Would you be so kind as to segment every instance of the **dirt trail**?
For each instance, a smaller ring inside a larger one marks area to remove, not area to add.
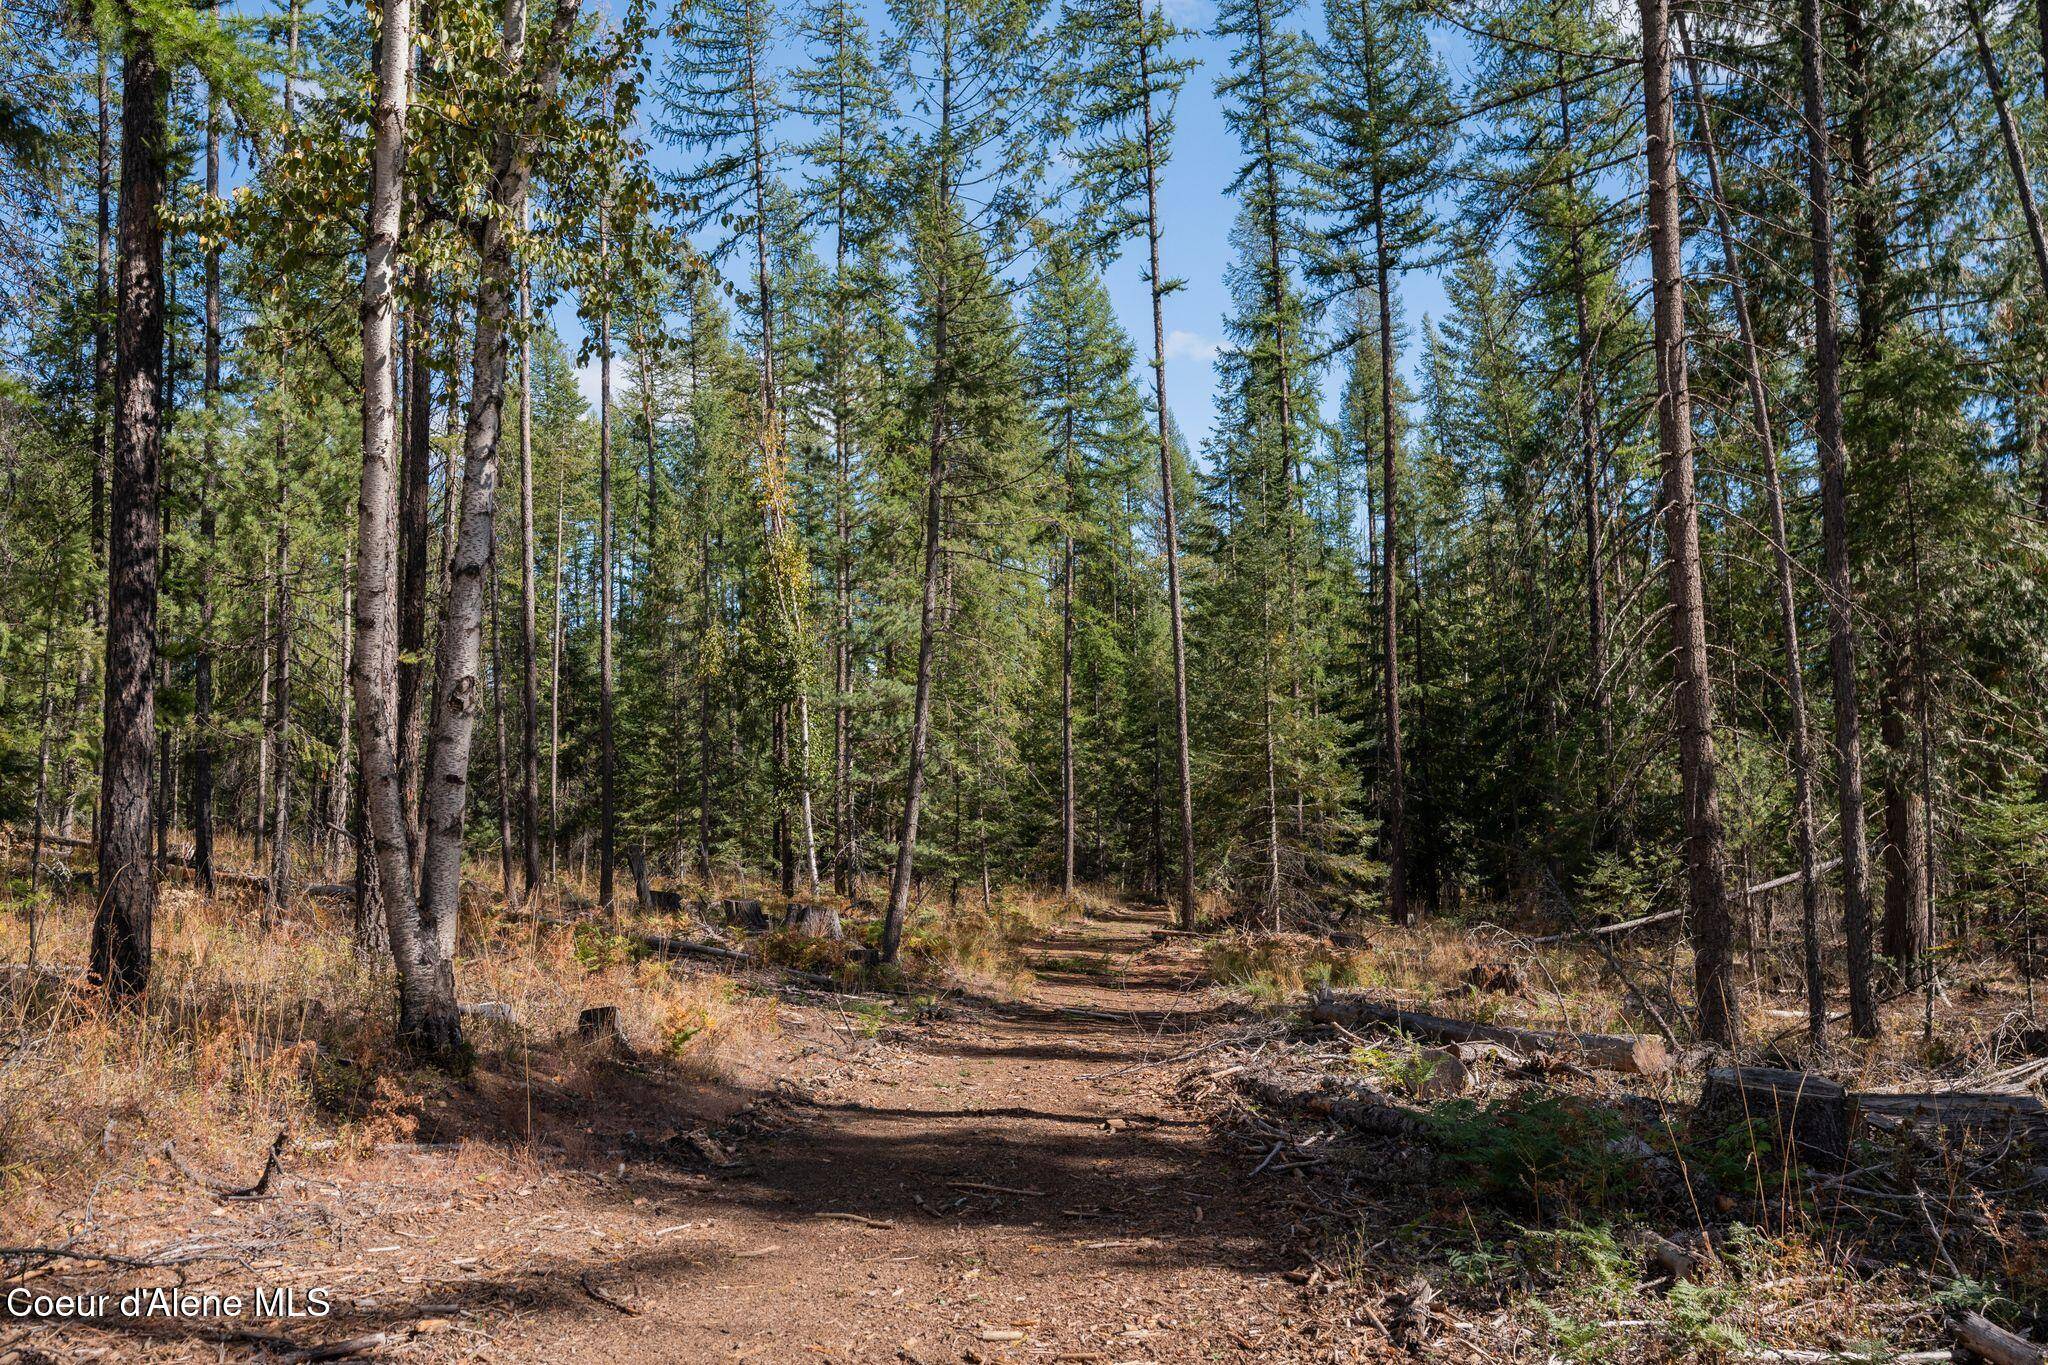
[[[1294,1289],[1285,1283],[1272,1210],[1241,1197],[1242,1163],[1216,1147],[1206,1126],[1176,1109],[1170,1091],[1173,1068],[1149,1065],[1188,1047],[1199,1024],[1183,965],[1140,960],[1163,917],[1121,909],[1113,917],[1069,925],[1032,947],[1038,981],[1022,1004],[958,1009],[940,1021],[885,1033],[881,1058],[814,1071],[792,1129],[750,1151],[750,1168],[673,1213],[712,1220],[662,1239],[678,1262],[628,1275],[606,1286],[642,1309],[641,1318],[586,1314],[536,1330],[504,1357],[721,1359],[1191,1361],[1282,1358]]]
[[[266,1201],[217,1199],[187,1180],[155,1180],[146,1224],[130,1224],[130,1246],[213,1248],[206,1261],[119,1278],[103,1268],[61,1267],[45,1288],[96,1291],[183,1279],[197,1293],[326,1290],[337,1311],[319,1320],[243,1314],[0,1325],[0,1365],[37,1360],[311,1359],[375,1336],[377,1357],[410,1361],[1194,1362],[1357,1359],[1323,1339],[1292,1282],[1284,1178],[1249,1179],[1244,1156],[1175,1102],[1176,1059],[1217,1022],[1203,1013],[1188,947],[1155,945],[1160,913],[1121,908],[1063,926],[1027,950],[1038,975],[1025,1000],[952,1000],[914,1016],[819,993],[787,1004],[772,1052],[713,1082],[632,1055],[582,1070],[536,1054],[530,1074],[480,1073],[428,1106],[418,1145],[339,1163],[299,1154]]]

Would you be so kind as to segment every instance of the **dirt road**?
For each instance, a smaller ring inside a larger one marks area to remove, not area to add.
[[[1150,1065],[1188,1048],[1200,1023],[1181,968],[1140,960],[1162,919],[1122,910],[1112,919],[1073,924],[1033,948],[1039,978],[1022,1005],[959,1008],[932,1023],[884,1030],[871,1053],[817,1067],[805,1083],[811,1101],[790,1108],[791,1129],[751,1150],[750,1169],[674,1211],[706,1222],[663,1239],[665,1259],[612,1282],[642,1316],[570,1314],[536,1328],[516,1354],[559,1360],[603,1344],[607,1355],[670,1360],[952,1360],[1197,1361],[1280,1358],[1295,1291],[1279,1277],[1290,1264],[1273,1243],[1273,1211],[1240,1195],[1245,1169],[1171,1098],[1173,1068]]]
[[[787,1006],[778,1051],[754,1073],[697,1082],[629,1058],[588,1088],[481,1075],[419,1135],[429,1141],[333,1168],[302,1160],[270,1201],[217,1200],[187,1186],[162,1239],[255,1248],[238,1264],[189,1266],[190,1287],[201,1292],[324,1291],[337,1311],[319,1320],[208,1316],[43,1326],[12,1337],[0,1322],[0,1359],[292,1359],[295,1352],[357,1348],[383,1359],[492,1361],[1183,1362],[1355,1359],[1354,1344],[1318,1340],[1290,1271],[1283,1178],[1248,1179],[1251,1163],[1175,1101],[1176,1056],[1200,1045],[1207,1026],[1185,950],[1155,945],[1159,913],[1125,909],[1066,925],[1029,949],[1038,977],[1024,1000],[955,1000],[914,1012],[817,997]]]

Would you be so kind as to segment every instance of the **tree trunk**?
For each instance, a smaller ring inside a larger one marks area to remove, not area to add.
[[[1862,1038],[1876,1035],[1877,1023],[1872,974],[1854,612],[1847,538],[1846,454],[1843,448],[1839,345],[1833,255],[1834,234],[1819,0],[1803,0],[1801,43],[1811,254],[1815,307],[1814,367],[1817,391],[1814,435],[1820,459],[1824,555],[1829,617],[1842,856],[1843,900],[1852,1032]]]
[[[1154,348],[1152,362],[1162,511],[1161,540],[1166,564],[1173,676],[1180,849],[1179,922],[1182,929],[1192,931],[1196,925],[1196,874],[1184,616],[1181,590],[1171,421],[1167,400],[1163,302],[1167,286],[1161,274],[1161,223],[1157,194],[1157,175],[1160,156],[1151,96],[1153,51],[1144,36],[1142,0],[1132,0],[1138,11],[1140,40],[1138,54],[1142,86],[1149,283]]]
[[[266,830],[270,818],[271,756],[270,699],[273,674],[270,661],[274,640],[272,625],[273,598],[267,590],[258,592],[261,602],[258,647],[257,747],[257,811],[253,829],[252,850],[255,862],[261,866],[266,860]]]
[[[1884,646],[1885,666],[1879,718],[1880,738],[1887,754],[1882,792],[1884,889],[1883,894],[1882,949],[1906,982],[1917,980],[1926,946],[1924,908],[1926,868],[1922,858],[1923,797],[1910,776],[1917,759],[1907,732],[1907,715],[1917,688],[1904,645],[1893,640]]]
[[[200,573],[197,585],[198,645],[194,662],[194,731],[191,755],[191,803],[194,881],[201,894],[211,897],[217,892],[214,873],[213,746],[213,638],[215,611],[209,584],[210,573]],[[202,378],[205,421],[202,436],[201,505],[199,511],[200,542],[210,552],[216,533],[214,498],[218,482],[216,413],[220,376],[220,252],[218,243],[209,239],[204,251],[204,305]],[[210,208],[218,206],[220,166],[219,92],[210,90],[205,133],[205,194]]]
[[[97,136],[95,162],[96,198],[94,307],[92,341],[93,394],[91,420],[93,463],[88,493],[88,522],[92,576],[97,581],[106,569],[108,491],[112,462],[110,413],[114,386],[114,350],[108,323],[112,315],[110,271],[113,225],[111,105],[106,44],[97,43],[95,89]],[[94,701],[94,653],[103,649],[105,597],[96,591],[87,593],[88,645],[78,651],[73,678],[69,734],[74,735],[86,728]],[[72,746],[67,744],[60,764],[58,832],[68,838],[74,833],[79,764]]]
[[[407,319],[405,429],[401,474],[397,704],[401,793],[410,848],[409,859],[416,869],[421,846],[419,773],[424,722],[423,692],[426,682],[426,627],[429,577],[431,478],[431,353],[425,322],[431,319],[430,278],[424,265],[415,265],[412,283],[414,303]]]
[[[836,539],[834,583],[837,610],[834,649],[834,889],[850,898],[856,894],[857,865],[853,834],[850,691],[852,684],[852,637],[851,464],[847,428],[844,360],[835,359],[833,433],[837,478],[834,515]],[[843,277],[843,232],[835,281]],[[843,316],[838,323],[839,347],[846,346]]]
[[[2003,78],[1988,39],[1978,0],[1965,0],[1964,6],[1980,68],[1992,97],[2008,168],[2013,180],[2044,300],[2048,300],[2048,242],[2036,201],[2020,132],[2011,109]]]
[[[502,683],[503,654],[499,621],[499,582],[494,535],[486,570],[486,593],[490,638],[491,697],[495,734],[494,749],[502,898],[507,907],[516,907],[519,899],[515,878],[515,859],[511,794]]]
[[[943,552],[942,535],[947,467],[948,300],[943,267],[937,290],[933,348],[934,398],[928,440],[928,462],[923,534],[923,572],[918,644],[903,815],[881,946],[882,961],[895,962],[908,910],[931,719],[931,706]]]
[[[1578,365],[1574,397],[1581,449],[1581,501],[1586,530],[1585,570],[1588,619],[1588,693],[1593,709],[1598,743],[1594,843],[1603,846],[1608,834],[1611,771],[1614,743],[1611,690],[1608,679],[1608,641],[1601,495],[1605,463],[1597,386],[1597,360],[1592,318],[1589,314],[1589,285],[1582,225],[1575,217],[1568,238],[1572,274],[1574,335]],[[1573,142],[1571,87],[1560,74],[1558,86],[1561,143],[1569,150]],[[1565,185],[1567,196],[1576,197],[1576,168],[1567,160]],[[1696,95],[1700,88],[1696,73],[1692,81]]]
[[[262,923],[268,928],[288,896],[291,864],[289,809],[291,782],[290,705],[290,657],[292,633],[292,603],[290,587],[289,447],[287,431],[291,401],[281,372],[275,458],[277,467],[275,547],[274,551],[275,639],[271,659],[273,674],[270,692],[274,709],[268,721],[274,771],[273,810],[271,821],[271,872],[264,889]]]
[[[600,831],[599,904],[608,916],[615,912],[616,795],[615,790],[616,752],[614,730],[614,529],[612,479],[611,369],[612,359],[610,302],[608,297],[600,306],[598,325],[600,372],[599,473],[600,711]],[[610,288],[604,263],[608,255],[608,229],[603,205],[599,207],[600,288]]]
[[[528,899],[536,893],[541,878],[539,841],[537,615],[533,478],[531,354],[531,310],[530,271],[522,264],[519,279],[520,490],[521,690],[521,819],[524,887]],[[522,215],[522,225],[530,228],[530,211]]]
[[[538,108],[507,110],[495,137],[488,186],[492,208],[471,231],[478,267],[468,415],[465,426],[461,504],[435,646],[433,732],[428,752],[424,807],[426,850],[422,865],[421,919],[435,928],[443,957],[452,962],[456,942],[464,832],[475,725],[484,699],[479,676],[485,596],[492,586],[501,424],[514,277],[509,224],[520,217],[530,176],[523,130]],[[544,64],[528,96],[536,105],[551,100],[579,3],[563,0],[554,13]],[[523,73],[528,45],[526,0],[505,0],[500,56],[507,70]],[[608,332],[601,333],[607,357],[605,381],[608,388]],[[606,711],[607,751],[611,717]],[[604,889],[610,892],[608,861]]]
[[[1672,629],[1673,707],[1678,738],[1699,1031],[1707,1039],[1733,1048],[1741,1039],[1740,991],[1733,974],[1733,929],[1725,894],[1725,848],[1716,787],[1712,698],[1702,584],[1683,291],[1684,267],[1671,79],[1670,0],[1640,0],[1643,41],[1658,428]]]
[[[1408,898],[1404,767],[1401,743],[1398,632],[1398,462],[1394,419],[1393,332],[1390,287],[1391,264],[1385,244],[1381,185],[1376,180],[1372,187],[1375,222],[1375,285],[1377,293],[1382,475],[1381,543],[1383,584],[1381,653],[1385,760],[1387,776],[1385,844],[1388,856],[1387,894],[1389,917],[1394,923],[1406,925],[1414,921]]]
[[[27,962],[35,965],[37,942],[36,921],[46,827],[46,802],[53,716],[52,678],[57,630],[57,602],[52,600],[46,624],[38,707],[39,731],[36,772],[32,810],[32,828],[29,869],[28,932]]]
[[[549,736],[547,853],[549,883],[559,888],[560,821],[559,780],[561,665],[563,647],[564,481],[559,455],[556,464],[554,535],[552,551],[552,616],[550,638]]]
[[[1676,19],[1691,77],[1709,175],[1709,183],[1725,269],[1745,360],[1745,377],[1754,428],[1764,469],[1785,661],[1784,674],[1790,722],[1790,758],[1795,783],[1794,834],[1802,908],[1802,944],[1810,1042],[1816,1049],[1824,1045],[1827,1008],[1819,929],[1819,902],[1810,729],[1805,696],[1796,589],[1798,570],[1790,552],[1781,479],[1764,380],[1764,365],[1752,322],[1740,257],[1726,200],[1722,192],[1719,156],[1698,64],[1692,58],[1683,14]]]
[[[363,407],[363,463],[358,499],[356,704],[367,820],[399,983],[399,1036],[416,1053],[443,1058],[460,1052],[462,1039],[452,963],[441,951],[431,920],[424,920],[414,891],[396,748],[397,633],[393,598],[397,589],[393,475],[396,415],[393,339],[394,302],[393,257],[400,229],[412,0],[386,0],[379,39],[362,305]]]
[[[167,181],[166,103],[171,78],[146,30],[131,25],[123,34],[117,329],[108,552],[108,597],[97,889],[100,897],[92,935],[91,975],[112,999],[138,996],[148,984],[157,877],[150,858],[160,536],[158,496],[162,433],[161,393],[165,316],[161,210]]]
[[[1073,418],[1070,410],[1066,420],[1064,470],[1067,486],[1066,526],[1064,531],[1061,578],[1062,641],[1061,718],[1061,896],[1071,899],[1075,893],[1076,805],[1073,719],[1073,681],[1074,615],[1073,580],[1075,564],[1073,525],[1077,512],[1074,461]]]

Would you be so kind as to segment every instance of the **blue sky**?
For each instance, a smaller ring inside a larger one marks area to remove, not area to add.
[[[1242,156],[1235,138],[1225,125],[1213,85],[1228,59],[1228,45],[1212,36],[1215,0],[1166,0],[1177,23],[1195,32],[1185,50],[1202,64],[1190,74],[1179,100],[1175,146],[1161,185],[1163,274],[1186,282],[1166,303],[1169,407],[1197,451],[1216,419],[1214,358],[1224,341],[1223,319],[1230,305],[1222,276],[1231,256],[1228,236],[1237,208],[1227,190]],[[1140,239],[1106,272],[1105,281],[1119,317],[1137,349],[1141,366],[1149,364],[1151,329],[1149,298],[1143,277],[1143,243]],[[1442,317],[1446,298],[1436,272],[1412,272],[1401,279],[1396,298],[1412,339],[1424,315]],[[1462,83],[1469,47],[1461,35],[1438,35],[1439,49],[1449,64],[1454,83]],[[555,320],[566,336],[580,336],[572,302],[563,301]],[[682,169],[674,152],[649,137],[654,162],[664,170]],[[1319,0],[1306,0],[1298,18],[1312,33],[1321,31]],[[586,394],[595,400],[597,366],[593,360],[579,373]],[[1341,383],[1340,367],[1333,366],[1323,383],[1332,396]],[[1402,370],[1413,379],[1413,345],[1403,357]],[[886,17],[878,12],[870,17],[878,36],[886,27]],[[659,64],[665,44],[653,54]]]

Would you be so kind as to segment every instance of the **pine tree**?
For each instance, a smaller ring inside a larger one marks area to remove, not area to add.
[[[1320,115],[1329,152],[1325,174],[1332,223],[1327,234],[1329,259],[1317,263],[1323,273],[1349,283],[1369,274],[1377,306],[1381,455],[1381,666],[1386,784],[1387,901],[1389,914],[1398,923],[1411,923],[1401,724],[1398,610],[1398,502],[1394,367],[1397,347],[1392,290],[1393,275],[1419,263],[1439,235],[1430,200],[1444,182],[1452,139],[1451,105],[1446,74],[1431,48],[1419,14],[1402,0],[1327,0]]]
[[[918,632],[902,815],[881,948],[884,961],[895,961],[909,905],[931,732],[937,643],[944,595],[949,488],[957,462],[1003,449],[1010,441],[999,373],[1012,357],[989,347],[1008,322],[1007,296],[996,286],[990,258],[1002,259],[1026,210],[1040,154],[1037,122],[1031,115],[1037,10],[1028,0],[907,0],[893,9],[897,27],[890,55],[932,131],[910,150],[911,259],[920,375],[912,389],[925,452]]]
[[[1147,284],[1151,304],[1153,392],[1165,575],[1173,673],[1172,684],[1179,825],[1179,892],[1181,929],[1193,930],[1196,916],[1196,853],[1184,609],[1180,565],[1176,464],[1167,397],[1164,301],[1180,284],[1162,276],[1159,182],[1170,155],[1175,126],[1175,104],[1193,61],[1173,54],[1184,36],[1160,5],[1148,13],[1140,0],[1077,0],[1065,9],[1063,23],[1080,95],[1073,121],[1081,141],[1078,156],[1095,239],[1109,249],[1143,228],[1147,245]]]
[[[1063,895],[1073,896],[1077,883],[1079,768],[1089,761],[1077,757],[1075,687],[1077,636],[1103,616],[1117,565],[1097,537],[1113,523],[1112,492],[1131,485],[1133,450],[1144,440],[1141,404],[1130,378],[1133,353],[1111,312],[1106,292],[1073,242],[1057,236],[1047,246],[1026,311],[1026,385],[1041,431],[1046,457],[1060,482],[1054,514],[1057,544],[1052,571],[1059,586],[1059,686],[1058,881]],[[1109,718],[1094,713],[1082,721],[1082,745],[1089,731],[1109,731]],[[1083,569],[1091,571],[1087,582],[1076,582]]]
[[[774,11],[764,0],[700,0],[680,13],[672,30],[678,51],[662,85],[666,134],[680,146],[705,158],[689,178],[694,228],[719,221],[725,228],[709,254],[716,261],[745,246],[752,251],[750,299],[759,367],[757,430],[760,496],[769,551],[765,567],[779,642],[772,666],[780,688],[773,740],[778,781],[797,805],[806,885],[815,892],[818,876],[810,781],[808,564],[790,519],[789,451],[778,366],[785,362],[776,335],[778,312],[770,240],[779,231],[772,217],[784,200],[779,191],[779,98],[769,70]],[[787,891],[794,879],[788,808],[777,810],[777,853]],[[797,727],[796,754],[789,758],[789,724]]]

